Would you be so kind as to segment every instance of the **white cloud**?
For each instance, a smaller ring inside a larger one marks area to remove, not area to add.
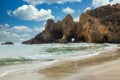
[[[81,2],[81,0],[23,0],[23,1],[28,3],[29,4],[33,5],[37,5],[45,3],[50,4],[55,3],[62,4],[68,2]]]
[[[63,9],[63,12],[68,14],[72,14],[76,11],[68,7],[67,7]]]
[[[79,22],[79,17],[77,17],[73,19],[75,22]]]
[[[12,16],[12,11],[10,10],[8,10],[7,13],[9,16]]]
[[[14,29],[8,24],[0,24],[0,42],[10,41],[17,42],[18,41],[19,43],[21,36],[20,35],[12,31]]]
[[[6,31],[0,31],[0,38],[2,39],[4,37],[9,37],[10,33]]]
[[[29,20],[42,21],[49,19],[54,19],[54,15],[53,17],[51,9],[45,10],[46,9],[42,9],[38,10],[38,9],[31,5],[24,5],[18,8],[14,11],[13,10],[13,15],[18,18],[24,20]]]
[[[25,26],[14,26],[12,30],[14,30],[12,31],[18,33],[23,32],[21,33],[31,32],[31,29]]]
[[[21,36],[25,38],[26,37],[30,37],[30,35],[28,34],[22,34]]]
[[[98,7],[109,4],[109,0],[93,0],[92,3],[93,7]]]
[[[45,26],[47,22],[46,20],[43,24],[43,26]]]
[[[114,5],[112,4],[120,3],[120,0],[111,0],[113,1],[107,0],[93,0],[92,3],[93,7],[98,7],[103,6],[109,4]]]
[[[10,33],[10,37],[15,38],[20,38],[20,36],[18,34],[14,33]]]
[[[37,34],[43,31],[44,29],[44,27],[40,27],[36,26],[32,28],[30,28],[27,26],[13,26],[13,27],[8,24],[0,24],[0,42],[10,41],[15,42],[20,42],[30,39],[36,35]]]
[[[120,0],[114,0],[110,3],[113,4],[120,3]]]
[[[42,27],[39,27],[35,26],[33,30],[36,32],[41,32],[46,28]]]
[[[10,32],[4,31],[0,31],[0,42],[11,41],[17,41],[15,42],[19,41],[20,36],[17,34]]]
[[[0,29],[5,29],[11,27],[7,24],[0,24]]]
[[[85,13],[87,10],[91,10],[91,7],[87,7],[84,11]]]

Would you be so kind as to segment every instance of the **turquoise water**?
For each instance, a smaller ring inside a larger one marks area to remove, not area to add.
[[[81,58],[86,56],[88,55],[92,55],[100,52],[103,51],[114,48],[117,45],[111,44],[101,44],[85,43],[76,43],[62,44],[58,44],[52,43],[54,44],[47,44],[31,45],[1,45],[0,48],[0,66],[12,65],[19,64],[23,64],[28,63],[34,61],[39,61],[37,60],[41,61],[52,60],[64,59],[68,59],[72,58],[81,57]]]

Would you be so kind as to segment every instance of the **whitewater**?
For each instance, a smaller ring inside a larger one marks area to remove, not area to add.
[[[6,75],[14,72],[28,69],[37,68],[41,69],[47,67],[51,66],[56,62],[58,62],[66,60],[74,60],[87,58],[91,56],[98,55],[102,52],[108,51],[112,51],[116,49],[117,49],[118,45],[116,44],[110,44],[106,43],[102,44],[88,43],[71,43],[65,44],[54,43],[50,44],[43,44],[25,45],[1,45],[0,48],[0,77],[2,77]]]

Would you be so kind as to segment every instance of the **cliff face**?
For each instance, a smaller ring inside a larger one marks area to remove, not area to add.
[[[94,9],[95,10],[88,11],[85,13],[81,15],[81,25],[85,28],[87,28],[84,33],[86,33],[85,36],[87,36],[88,39],[87,42],[102,42],[115,43],[119,43],[120,41],[120,35],[119,37],[120,33],[120,4],[118,4],[111,6],[109,5]]]
[[[50,19],[47,22],[45,26],[45,30],[37,35],[32,39],[27,41],[24,41],[23,44],[31,44],[48,43],[58,42],[63,43],[72,42],[73,37],[74,38],[74,42],[89,42],[102,43],[106,42],[111,43],[120,43],[120,10],[120,4],[118,4],[111,6],[109,5],[98,8],[92,10],[88,10],[88,11],[82,14],[81,14],[79,22],[74,22],[72,16],[70,14],[65,17],[62,21],[59,21],[55,23],[54,20]]]

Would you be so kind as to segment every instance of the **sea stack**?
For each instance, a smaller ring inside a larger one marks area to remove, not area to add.
[[[0,44],[2,45],[14,45],[14,43],[12,42],[6,42],[4,43]]]

